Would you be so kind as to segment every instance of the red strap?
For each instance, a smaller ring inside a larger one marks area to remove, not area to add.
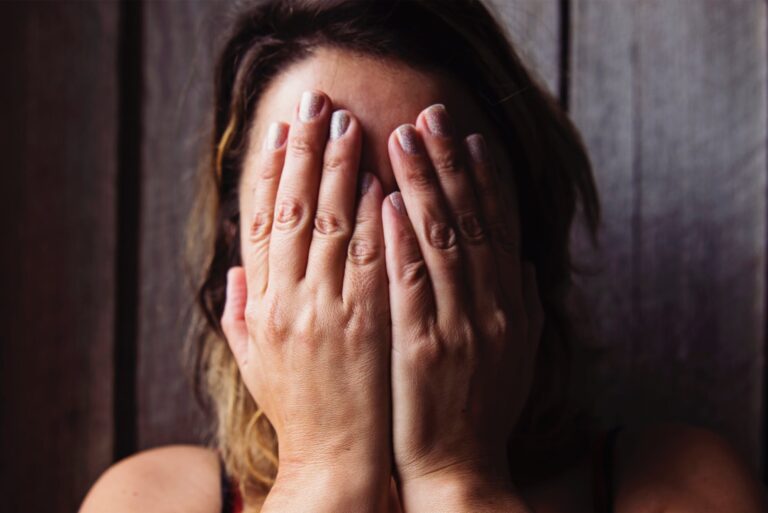
[[[240,493],[239,485],[238,481],[234,478],[232,478],[231,483],[232,505],[232,513],[242,513],[243,509],[243,504],[242,497]]]

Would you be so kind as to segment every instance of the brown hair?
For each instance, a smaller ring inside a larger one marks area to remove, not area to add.
[[[495,123],[516,168],[502,171],[502,179],[514,181],[518,195],[523,257],[534,263],[546,319],[531,396],[514,435],[518,437],[547,437],[561,428],[565,417],[571,348],[577,342],[567,305],[573,269],[569,244],[570,229],[579,200],[591,243],[596,247],[600,213],[598,197],[588,156],[579,134],[556,101],[524,65],[489,8],[478,0],[377,0],[256,0],[242,6],[219,58],[215,74],[215,102],[213,138],[201,192],[201,218],[194,219],[193,255],[202,271],[197,299],[202,315],[191,346],[198,397],[216,414],[215,442],[230,474],[236,476],[247,503],[255,505],[272,483],[277,467],[277,441],[270,425],[246,390],[219,324],[225,298],[226,271],[240,262],[239,237],[238,183],[254,110],[268,83],[289,65],[312,55],[313,50],[324,45],[402,62],[420,69],[443,72],[464,83]]]

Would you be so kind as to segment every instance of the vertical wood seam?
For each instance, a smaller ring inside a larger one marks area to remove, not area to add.
[[[140,174],[142,119],[142,2],[135,0],[122,0],[120,7],[118,61],[119,91],[117,207],[117,253],[115,266],[117,290],[115,322],[114,381],[113,413],[114,417],[114,459],[118,460],[135,452],[137,445],[137,397],[136,388],[138,319],[140,198]]]
[[[631,293],[630,304],[631,334],[628,341],[629,353],[628,371],[631,380],[635,380],[636,358],[636,349],[642,341],[638,340],[640,329],[644,321],[642,309],[641,285],[642,281],[641,271],[642,239],[642,208],[643,204],[642,157],[642,86],[641,79],[643,75],[640,69],[640,43],[637,38],[635,26],[637,11],[633,8],[628,15],[631,17],[630,67],[631,95],[631,135],[632,167],[631,171],[632,201],[630,247],[631,268],[630,275],[631,283],[629,284]]]
[[[768,352],[768,221],[764,229],[764,244],[763,281],[763,352],[762,370],[763,384],[763,404],[759,419],[761,426],[762,439],[760,441],[761,447],[759,459],[759,471],[764,484],[768,486],[768,474],[765,469],[768,462],[768,424],[765,419],[768,414],[768,375],[766,371],[766,356]],[[765,34],[763,36],[768,49],[768,7],[763,12]],[[768,180],[766,180],[766,188],[763,195],[768,206]],[[763,93],[768,98],[768,86],[764,78]],[[763,142],[768,155],[768,137]],[[766,176],[768,176],[768,159],[766,159]],[[763,114],[768,124],[768,111]],[[768,64],[768,52],[763,57]],[[764,208],[764,216],[767,213]]]

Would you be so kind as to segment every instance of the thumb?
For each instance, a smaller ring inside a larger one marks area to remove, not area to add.
[[[236,266],[229,269],[227,275],[226,298],[221,321],[221,325],[231,350],[239,366],[241,367],[247,362],[248,332],[245,320],[245,310],[247,298],[247,288],[244,269],[240,266]]]

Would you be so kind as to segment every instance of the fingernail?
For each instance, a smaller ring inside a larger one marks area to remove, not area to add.
[[[487,162],[488,156],[487,148],[484,137],[480,134],[472,134],[466,138],[470,156],[475,163],[482,163]]]
[[[443,137],[447,137],[451,135],[450,120],[444,104],[436,104],[429,107],[425,112],[425,117],[428,129],[434,135]]]
[[[400,191],[395,191],[388,196],[390,201],[394,207],[397,212],[402,215],[406,215],[405,205],[404,205]]]
[[[287,125],[279,122],[274,122],[269,125],[265,145],[268,149],[273,150],[279,149],[284,143],[287,137]]]
[[[350,121],[349,115],[344,111],[341,110],[333,112],[331,119],[330,133],[330,137],[333,141],[339,138],[346,132]]]
[[[359,192],[361,196],[365,194],[369,189],[371,185],[372,181],[372,176],[370,172],[365,172],[361,179],[359,186]]]
[[[396,132],[399,143],[404,152],[415,155],[420,153],[420,149],[418,140],[418,136],[414,125],[410,124],[404,124],[397,128]]]
[[[323,97],[314,91],[305,91],[302,95],[300,103],[299,116],[301,120],[305,122],[310,120],[318,115],[322,109],[324,101]]]

